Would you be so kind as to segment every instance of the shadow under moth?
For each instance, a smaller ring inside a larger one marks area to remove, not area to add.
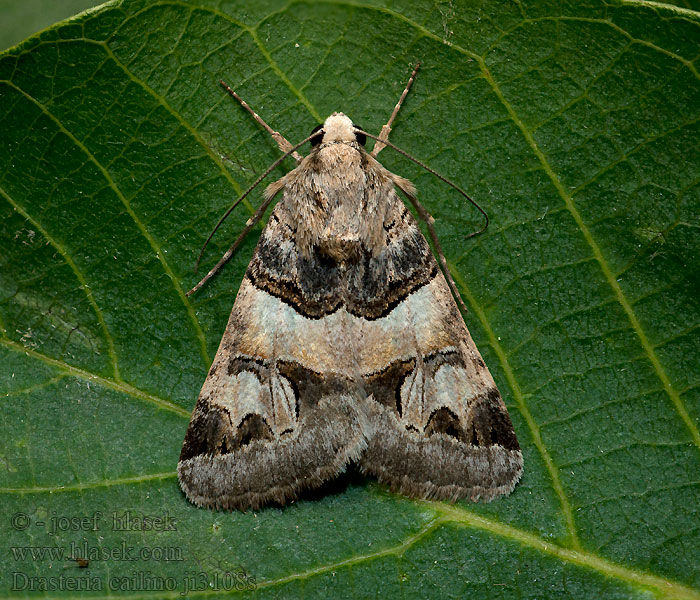
[[[240,510],[290,502],[304,489],[315,488],[344,471],[351,462],[398,493],[417,498],[489,500],[512,491],[523,471],[522,454],[504,402],[467,329],[452,292],[461,301],[434,233],[433,219],[418,202],[411,182],[386,170],[375,158],[384,145],[405,153],[388,141],[391,125],[415,77],[417,66],[380,137],[369,135],[342,113],[333,113],[302,142],[294,146],[272,129],[229,87],[221,83],[273,136],[284,153],[234,204],[219,222],[285,157],[293,154],[299,165],[265,190],[263,203],[226,254],[190,294],[217,272],[277,195],[282,194],[263,231],[239,289],[229,321],[191,417],[178,464],[178,480],[188,499],[198,506]],[[395,192],[400,189],[427,223],[443,272],[413,216]],[[310,140],[313,147],[304,159],[295,150]],[[418,163],[451,185],[481,210],[464,192],[423,164]],[[371,153],[364,148],[368,136],[377,141]]]

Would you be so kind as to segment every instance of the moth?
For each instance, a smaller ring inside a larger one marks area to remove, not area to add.
[[[523,459],[508,412],[493,379],[471,337],[452,292],[459,298],[434,232],[432,218],[418,202],[412,182],[385,169],[375,157],[387,145],[403,152],[387,140],[391,125],[415,77],[417,66],[380,137],[367,133],[342,113],[333,113],[302,142],[294,146],[265,123],[233,90],[222,84],[271,134],[285,153],[247,190],[222,219],[286,156],[296,156],[299,166],[266,188],[263,203],[228,252],[191,293],[197,290],[222,266],[275,197],[282,194],[263,231],[239,289],[217,353],[202,388],[185,437],[177,469],[179,482],[187,498],[197,506],[244,510],[293,501],[303,489],[315,488],[344,471],[352,463],[400,494],[418,498],[489,500],[512,491],[522,473]],[[417,222],[396,193],[402,191],[426,222],[443,269],[443,274]],[[307,140],[313,145],[305,159],[295,152]],[[377,141],[372,152],[365,150],[367,136]]]

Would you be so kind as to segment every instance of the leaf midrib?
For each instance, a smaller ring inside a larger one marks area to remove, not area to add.
[[[459,506],[431,501],[413,501],[418,506],[423,506],[432,512],[434,517],[419,530],[395,545],[369,553],[356,555],[330,563],[323,564],[275,579],[256,582],[256,589],[273,588],[297,581],[308,579],[341,569],[373,561],[383,557],[393,556],[400,557],[418,543],[445,525],[461,526],[475,528],[533,549],[571,564],[592,570],[598,573],[632,585],[650,587],[669,598],[700,600],[700,592],[671,580],[619,565],[590,552],[578,549],[572,549],[544,540],[539,536],[521,529],[478,515]],[[109,486],[135,484],[158,480],[175,479],[176,472],[167,472],[95,483],[80,484],[58,488],[32,488],[24,489],[0,488],[0,493],[17,493],[22,494],[70,492]],[[166,593],[131,595],[128,598],[149,600],[154,597],[175,599],[181,597],[180,592]],[[207,597],[221,592],[214,589],[190,593],[195,597]],[[97,600],[98,597],[81,596],[81,600]]]

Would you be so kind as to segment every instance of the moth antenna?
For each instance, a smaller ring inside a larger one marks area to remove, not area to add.
[[[283,136],[279,132],[272,129],[246,102],[229,86],[222,80],[218,82],[228,93],[230,95],[239,102],[244,109],[268,132],[278,145],[281,151],[287,153],[293,145]],[[295,151],[292,151],[292,155],[296,160],[298,164],[304,158]]]
[[[386,144],[385,143],[392,129],[393,122],[397,115],[414,81],[421,64],[420,62],[417,62],[407,83],[387,123],[382,128],[378,139],[373,148],[371,155],[376,158],[376,157]]]
[[[468,310],[458,290],[449,270],[446,259],[442,251],[434,226],[434,219],[430,213],[424,208],[414,195],[410,194],[406,194],[418,213],[421,219],[426,223],[428,231],[436,251],[445,275],[452,290],[464,310]],[[465,240],[483,233],[489,225],[489,219],[488,215],[479,204],[474,201],[469,195],[458,186],[443,176],[438,173],[430,167],[386,139],[382,140],[378,137],[368,133],[356,127],[356,131],[378,141],[400,153],[458,191],[461,194],[485,217],[485,225],[480,229],[467,235]]]
[[[224,254],[214,267],[208,272],[206,276],[195,285],[191,290],[186,293],[188,297],[197,291],[223,267],[230,259],[237,248],[245,237],[260,219],[269,205],[277,194],[273,194],[269,199],[266,199],[256,212],[247,222],[245,227],[238,236],[230,248]]]
[[[446,178],[424,163],[387,140],[381,140],[382,143],[400,153],[456,190],[472,204],[485,218],[485,223],[482,228],[467,235],[464,239],[468,239],[481,234],[486,230],[489,224],[489,217],[485,210],[463,190],[453,182]],[[375,140],[379,141],[379,137],[370,134],[356,127],[355,130]]]
[[[432,216],[422,205],[415,196],[407,192],[401,188],[398,189],[402,189],[417,211],[419,216],[426,224],[430,238],[437,253],[443,271],[453,293],[458,300],[463,310],[468,313],[467,306],[463,300],[449,270],[446,259],[440,245],[434,225],[435,220]]]
[[[203,254],[208,244],[220,226],[241,201],[251,193],[269,173],[273,171],[282,161],[307,142],[320,133],[316,130],[314,133],[295,145],[288,151],[268,167],[243,193],[231,206],[219,220],[203,245],[196,262],[195,269],[196,274]],[[199,283],[185,294],[189,296],[197,291],[229,261],[235,250],[242,241],[245,236],[257,223],[262,217],[266,209],[274,197],[274,195],[270,198],[265,200],[260,207],[251,218],[247,221],[246,226],[236,240],[215,266],[207,274]]]

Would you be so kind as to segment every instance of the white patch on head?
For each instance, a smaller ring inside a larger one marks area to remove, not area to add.
[[[334,113],[325,120],[323,127],[325,133],[323,138],[322,143],[337,142],[351,142],[356,140],[356,137],[351,119],[342,113]]]

